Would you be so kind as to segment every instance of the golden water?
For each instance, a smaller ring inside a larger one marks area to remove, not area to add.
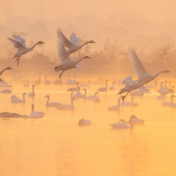
[[[108,111],[107,107],[113,105],[117,105],[117,90],[106,93],[99,93],[101,103],[95,103],[90,100],[85,101],[80,99],[74,102],[75,108],[74,112],[58,110],[57,108],[46,108],[46,95],[50,94],[50,102],[55,101],[66,104],[70,104],[70,92],[65,91],[69,86],[58,86],[50,85],[46,86],[42,84],[41,86],[36,85],[36,96],[34,100],[35,110],[46,112],[45,116],[40,119],[9,118],[7,119],[0,118],[0,176],[84,176],[105,176],[109,175],[114,176],[120,175],[127,176],[176,176],[176,108],[161,107],[160,101],[156,100],[157,93],[153,93],[143,96],[143,98],[138,97],[134,98],[135,102],[139,103],[139,106],[134,108],[127,107],[122,109],[120,113]],[[26,96],[26,104],[12,104],[10,100],[11,95],[16,95],[21,98],[23,92],[29,93],[32,87],[24,88],[22,83],[15,83],[12,88],[13,94],[0,94],[0,112],[6,111],[29,115],[31,111],[32,98]],[[136,115],[138,118],[147,119],[144,125],[135,126],[133,130],[113,130],[109,124],[116,122],[121,118],[128,120],[132,114]],[[77,125],[78,121],[82,118],[92,120],[92,125],[88,127],[81,127]],[[100,85],[89,88],[87,94],[91,96]],[[167,100],[170,101],[170,96],[167,96]],[[130,100],[129,96],[126,100]]]

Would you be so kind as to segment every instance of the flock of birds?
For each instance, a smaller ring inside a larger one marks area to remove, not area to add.
[[[121,106],[138,106],[138,103],[134,103],[134,96],[142,96],[146,93],[150,93],[149,89],[157,87],[157,79],[154,85],[146,84],[153,80],[162,73],[170,73],[166,70],[161,71],[154,75],[149,74],[144,67],[141,61],[138,57],[134,49],[129,49],[128,54],[134,71],[138,79],[135,81],[133,81],[132,76],[128,76],[124,79],[118,81],[114,80],[108,89],[108,80],[105,81],[105,87],[101,87],[92,95],[87,96],[87,87],[90,87],[90,79],[87,84],[81,84],[77,82],[75,78],[71,81],[70,76],[65,84],[71,85],[76,84],[76,87],[72,87],[67,90],[71,92],[70,99],[71,97],[71,104],[62,104],[58,102],[50,102],[50,95],[45,96],[47,100],[46,105],[48,107],[55,107],[61,110],[74,110],[75,108],[73,102],[76,98],[81,98],[89,100],[93,100],[95,102],[100,102],[100,98],[98,96],[98,92],[105,92],[115,90],[115,84],[119,83],[118,84],[122,86],[125,85],[123,88],[121,88],[117,95],[121,95],[119,96],[117,105],[111,106],[107,108],[110,110],[120,111]],[[62,71],[58,79],[53,81],[54,84],[62,84],[61,75],[67,70],[74,68],[80,68],[79,62],[85,59],[91,59],[88,55],[76,61],[70,60],[70,55],[80,49],[84,46],[89,43],[96,43],[92,40],[86,42],[79,46],[79,39],[74,33],[70,35],[70,40],[67,39],[59,28],[57,31],[58,42],[57,47],[58,54],[61,64],[55,67],[55,71]],[[33,50],[37,44],[44,44],[44,42],[40,41],[35,44],[30,48],[26,46],[25,40],[19,36],[13,35],[14,39],[8,38],[13,44],[17,51],[13,57],[17,63],[17,67],[19,64],[20,58],[25,54]],[[128,122],[121,118],[118,123],[110,124],[112,128],[133,129],[133,124],[143,124],[145,120],[137,118],[136,116],[132,115]],[[40,111],[34,111],[34,104],[32,104],[32,110],[30,115],[21,115],[17,113],[4,112],[0,113],[0,117],[18,117],[35,118],[39,118],[43,117],[45,113]],[[167,88],[167,80],[165,81],[165,85],[163,88],[163,82],[160,83],[160,88],[157,93],[161,94],[156,98],[159,100],[165,100],[167,94],[174,93],[174,86],[170,87],[171,83],[169,81],[169,88]],[[35,81],[32,87],[32,91],[27,95],[30,97],[35,98],[35,84],[41,84],[41,73],[39,73],[39,79]],[[23,98],[21,99],[14,95],[11,96],[11,103],[25,103],[25,99],[26,93],[23,93]],[[171,95],[171,102],[163,101],[162,104],[164,106],[176,107],[176,104],[173,103],[173,99],[174,95]],[[82,119],[77,123],[84,126],[92,124],[90,120]],[[0,78],[0,87],[12,87],[1,78]],[[125,99],[129,92],[132,98],[131,102],[126,102]],[[0,72],[0,76],[7,70],[12,70],[12,67],[7,67]],[[0,93],[11,93],[11,89],[3,89]],[[45,75],[45,84],[52,84],[52,81],[47,80],[47,75]],[[29,88],[29,80],[27,80],[24,86]],[[84,87],[84,94],[81,94],[80,87]],[[76,91],[75,94],[72,92]],[[127,93],[124,95],[120,94]]]

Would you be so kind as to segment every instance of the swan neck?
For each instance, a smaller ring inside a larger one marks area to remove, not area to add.
[[[85,92],[84,97],[86,97],[87,91],[85,88]]]
[[[134,127],[132,121],[133,118],[131,116],[130,121],[130,126],[132,130]]]
[[[49,103],[49,101],[50,97],[47,97],[47,101],[46,105],[50,104]]]
[[[23,102],[25,102],[25,95],[23,93]]]
[[[38,41],[37,43],[33,45],[30,49],[31,50],[33,50],[36,46],[37,44],[38,46]]]

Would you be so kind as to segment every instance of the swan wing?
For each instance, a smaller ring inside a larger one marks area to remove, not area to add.
[[[78,46],[79,40],[79,39],[73,32],[70,36],[70,40],[73,45]]]
[[[70,59],[67,54],[66,52],[66,48],[65,50],[64,45],[62,41],[60,40],[59,40],[57,45],[58,55],[61,62],[61,63],[65,63],[73,61],[71,60]]]
[[[62,29],[57,29],[57,37],[63,42],[64,46],[64,47],[69,48],[73,47],[74,46],[64,35],[61,30]]]
[[[20,43],[22,44],[24,48],[27,48],[25,41],[26,40],[20,37],[21,36],[14,35],[13,37]]]
[[[139,79],[140,79],[149,75],[149,74],[144,67],[141,61],[138,57],[135,51],[133,50],[135,49],[129,49],[128,54],[132,64],[133,68],[133,69],[135,73],[138,78]]]
[[[122,84],[125,84],[125,86],[132,86],[136,83],[132,80],[132,76],[131,75],[127,77],[122,81]]]
[[[24,46],[19,42],[13,39],[9,38],[6,38],[9,40],[13,43],[14,47],[18,49],[24,49]]]

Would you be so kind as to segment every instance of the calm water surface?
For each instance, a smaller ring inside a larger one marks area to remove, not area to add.
[[[70,92],[65,91],[69,86],[64,85],[60,86],[48,85],[36,85],[36,96],[34,100],[26,95],[26,104],[11,104],[11,95],[15,95],[22,98],[22,92],[31,93],[31,87],[25,89],[21,83],[14,83],[12,90],[12,94],[0,94],[0,112],[6,111],[29,115],[31,112],[31,104],[34,103],[36,111],[42,111],[46,113],[44,117],[40,119],[6,118],[6,119],[0,118],[0,176],[83,176],[99,176],[97,175],[105,176],[109,175],[114,176],[120,175],[127,176],[167,176],[176,176],[176,108],[161,107],[160,101],[156,100],[157,93],[154,92],[149,95],[134,98],[135,102],[139,103],[139,106],[134,108],[128,107],[122,108],[120,112],[114,112],[108,111],[107,106],[116,105],[118,97],[116,94],[118,90],[99,94],[101,101],[100,103],[95,103],[90,100],[77,99],[74,103],[75,107],[75,111],[62,111],[52,107],[48,108],[45,106],[46,102],[45,95],[50,95],[50,101],[55,101],[66,104],[70,104]],[[147,119],[144,125],[135,126],[133,130],[113,130],[109,124],[117,122],[123,117],[127,121],[132,114],[136,115],[138,118]],[[88,127],[81,127],[77,125],[78,121],[82,118],[92,120],[92,125]],[[96,85],[88,89],[87,94],[92,96],[97,88],[104,85]],[[167,100],[170,101],[170,96],[167,96]],[[127,100],[132,100],[129,96]]]

